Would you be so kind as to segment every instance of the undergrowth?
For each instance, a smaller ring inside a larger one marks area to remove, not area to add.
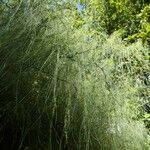
[[[144,81],[148,83],[148,79],[143,79],[143,74],[149,70],[148,48],[139,41],[130,45],[128,45],[120,39],[117,31],[110,36],[104,33],[89,32],[89,28],[85,24],[82,28],[78,29],[73,28],[73,15],[69,18],[67,14],[68,9],[64,11],[55,7],[48,7],[50,4],[46,1],[29,1],[22,0],[20,1],[14,1],[8,6],[4,4],[0,6],[1,28],[0,35],[0,76],[1,74],[0,95],[1,99],[0,104],[0,142],[2,149],[23,150],[31,149],[50,150],[64,149],[73,150],[83,149],[88,150],[97,150],[101,149],[108,150],[141,150],[148,149],[146,142],[147,140],[147,132],[142,121],[138,120],[144,113],[143,107],[147,100],[147,97],[142,95],[141,90]]]

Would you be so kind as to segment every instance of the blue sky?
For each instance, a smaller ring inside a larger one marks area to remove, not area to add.
[[[81,12],[85,10],[85,4],[81,4],[79,1],[77,4],[77,8],[79,12]]]

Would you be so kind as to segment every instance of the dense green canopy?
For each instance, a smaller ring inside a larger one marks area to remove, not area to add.
[[[0,2],[0,148],[4,150],[146,150],[150,149],[149,141],[150,117],[150,23],[150,5],[148,1],[140,0],[104,0],[76,1],[66,0],[62,1],[44,0],[4,0]]]

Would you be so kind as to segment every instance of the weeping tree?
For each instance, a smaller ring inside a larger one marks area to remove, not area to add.
[[[126,45],[116,33],[109,37],[108,35],[102,32],[96,33],[88,27],[88,21],[80,28],[74,28],[76,10],[72,5],[58,2],[49,1],[32,1],[28,0],[14,1],[12,0],[8,2],[3,2],[0,7],[1,15],[0,58],[0,74],[1,78],[0,91],[0,144],[3,149],[21,150],[28,149],[51,149],[63,149],[74,150],[83,149],[88,150],[95,149],[114,150],[118,149],[129,150],[139,150],[148,149],[146,144],[147,138],[147,132],[143,124],[138,118],[142,113],[142,106],[143,102],[139,94],[139,89],[136,69],[142,67],[133,62],[138,61],[148,68],[147,63],[141,60],[147,55],[148,51],[147,47],[143,47],[140,42],[130,45]]]

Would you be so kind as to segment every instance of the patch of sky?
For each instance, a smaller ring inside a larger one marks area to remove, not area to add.
[[[76,6],[79,13],[81,13],[85,11],[86,5],[79,2],[78,2]]]

